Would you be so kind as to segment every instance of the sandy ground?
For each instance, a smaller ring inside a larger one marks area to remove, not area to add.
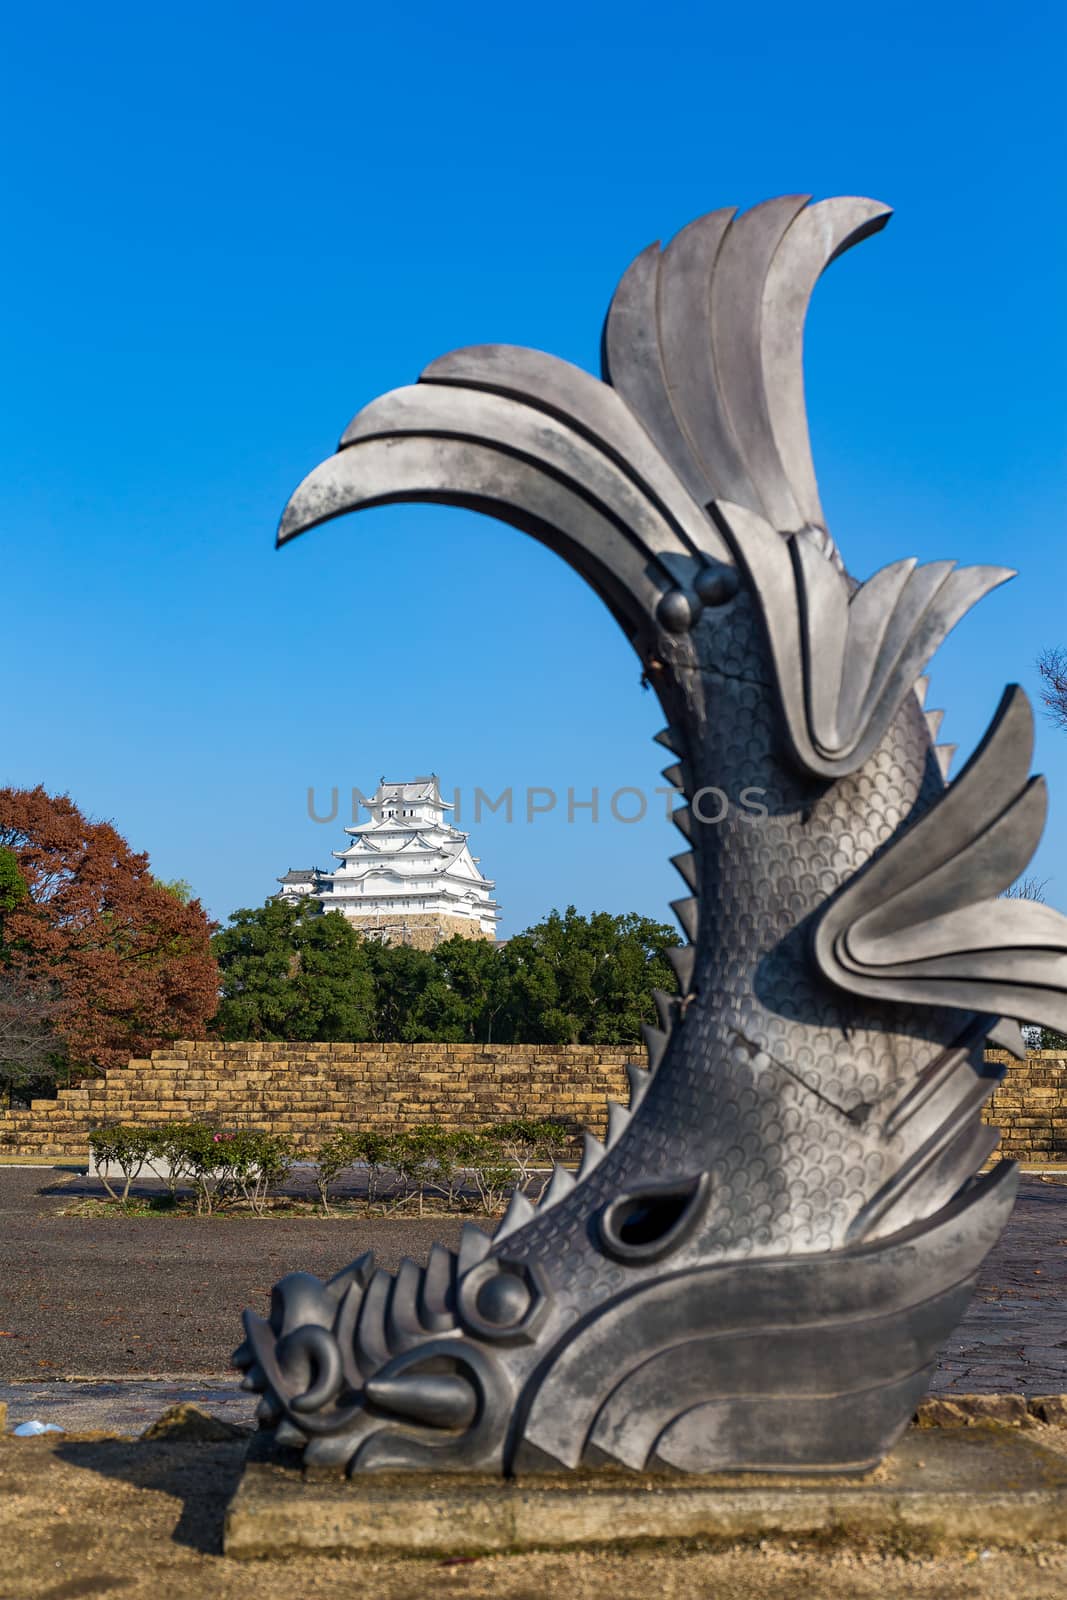
[[[971,1548],[941,1558],[890,1550],[828,1550],[772,1544],[714,1549],[690,1545],[559,1554],[529,1554],[458,1561],[310,1558],[241,1564],[220,1555],[223,1511],[239,1475],[243,1445],[141,1444],[112,1440],[0,1439],[0,1600],[265,1600],[310,1600],[365,1595],[377,1600],[450,1600],[553,1600],[795,1600],[852,1600],[933,1597],[947,1600],[1060,1600],[1067,1591],[1067,1548],[1035,1546],[1021,1553]]]

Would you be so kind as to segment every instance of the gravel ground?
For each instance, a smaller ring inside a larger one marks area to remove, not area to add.
[[[456,1218],[338,1220],[292,1219],[79,1218],[59,1215],[60,1209],[83,1193],[101,1191],[87,1180],[45,1169],[0,1168],[0,1382],[146,1374],[223,1375],[241,1334],[240,1311],[248,1304],[265,1311],[270,1285],[285,1272],[300,1268],[326,1277],[369,1248],[391,1268],[406,1254],[422,1262],[435,1238],[454,1245],[462,1225]],[[1067,1392],[1067,1174],[1054,1178],[1024,1177],[1016,1211],[1000,1245],[990,1256],[969,1313],[944,1353],[933,1389],[945,1393],[1016,1392],[1035,1394]]]
[[[303,1268],[325,1278],[370,1248],[382,1265],[394,1268],[406,1254],[423,1262],[435,1238],[454,1245],[462,1224],[454,1218],[341,1220],[228,1218],[202,1219],[156,1217],[87,1219],[58,1213],[83,1193],[104,1193],[96,1184],[44,1169],[0,1168],[0,1381],[146,1373],[225,1374],[231,1352],[243,1336],[239,1315],[246,1305],[266,1312],[271,1285],[287,1271]]]

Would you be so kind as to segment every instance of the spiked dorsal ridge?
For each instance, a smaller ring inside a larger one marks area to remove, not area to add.
[[[676,809],[672,814],[671,820],[688,841],[692,839],[692,819],[690,810],[687,806]]]
[[[463,1225],[457,1259],[457,1276],[461,1276],[472,1267],[485,1258],[489,1252],[492,1241],[488,1235],[474,1224],[469,1222]]]
[[[669,1035],[673,1027],[678,1005],[677,998],[660,989],[653,989],[652,995],[656,1008],[660,1026],[664,1033]]]
[[[670,858],[672,863],[690,889],[695,891],[697,887],[697,875],[695,855],[692,851],[686,851]]]
[[[945,714],[943,709],[932,709],[925,712],[925,720],[932,740],[936,740],[939,731]]]
[[[675,754],[682,754],[684,750],[684,744],[681,733],[673,727],[668,727],[653,736],[654,741]]]
[[[594,1135],[587,1132],[583,1135],[583,1153],[577,1176],[577,1181],[581,1182],[591,1174],[599,1164],[606,1152],[605,1147]]]
[[[958,746],[954,743],[935,746],[934,751],[943,778],[948,781],[951,764]]]
[[[654,1073],[658,1067],[668,1043],[669,1034],[653,1027],[644,1022],[641,1026],[642,1037],[648,1053],[649,1070]]]
[[[685,789],[685,778],[683,766],[680,762],[671,764],[662,769],[662,775],[672,787],[681,790]]]
[[[677,976],[680,992],[686,996],[691,990],[696,956],[696,946],[690,945],[669,948],[665,954]]]
[[[630,1114],[629,1110],[616,1101],[609,1099],[607,1103],[607,1131],[606,1148],[611,1149],[618,1141],[630,1121]]]
[[[516,1188],[513,1193],[507,1209],[493,1236],[493,1242],[496,1243],[509,1236],[531,1220],[535,1214],[535,1207],[520,1189]]]
[[[575,1176],[565,1168],[557,1163],[553,1168],[552,1176],[540,1202],[540,1207],[542,1211],[551,1207],[566,1196],[575,1186]]]
[[[652,1076],[650,1071],[631,1063],[627,1065],[626,1070],[629,1085],[630,1095],[629,1109],[632,1114],[640,1104],[646,1092]]]
[[[699,902],[695,896],[689,896],[671,903],[674,912],[686,936],[691,943],[695,943],[697,938],[699,923]]]

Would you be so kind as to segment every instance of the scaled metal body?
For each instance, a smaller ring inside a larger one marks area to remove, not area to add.
[[[976,1177],[997,1142],[979,1116],[999,1074],[983,1062],[986,1037],[1019,1038],[1010,1017],[1067,1029],[1067,921],[1045,906],[996,898],[1025,868],[1044,823],[1044,788],[1029,776],[1033,718],[1021,689],[1007,690],[983,744],[952,784],[921,674],[942,638],[975,601],[1011,574],[1004,569],[897,561],[861,585],[850,578],[825,526],[808,446],[801,364],[804,313],[815,281],[831,259],[884,224],[888,210],[867,200],[784,197],[739,216],[717,211],[638,257],[617,289],[605,329],[605,381],[539,352],[494,345],[455,352],[357,414],[335,454],[301,484],[284,513],[279,541],[353,508],[404,498],[456,502],[508,520],[556,549],[598,592],[628,634],[664,707],[685,852],[674,858],[687,892],[674,906],[689,943],[674,953],[679,993],[658,996],[660,1027],[647,1030],[648,1069],[632,1068],[630,1108],[611,1106],[607,1147],[588,1136],[578,1175],[559,1169],[537,1209],[519,1194],[492,1239],[469,1226],[457,1255],[436,1246],[425,1270],[407,1261],[394,1277],[363,1258],[326,1285],[298,1272],[276,1286],[269,1321],[246,1312],[247,1339],[235,1357],[262,1396],[261,1420],[311,1460],[367,1469],[539,1471],[615,1462],[634,1469],[852,1469],[878,1461],[904,1427],[1012,1206],[1016,1178],[1008,1163]],[[701,792],[715,788],[733,801],[725,819],[706,822]],[[745,806],[745,791],[758,791],[765,817]]]

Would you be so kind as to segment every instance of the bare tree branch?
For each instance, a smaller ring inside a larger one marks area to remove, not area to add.
[[[1048,648],[1038,656],[1037,665],[1043,684],[1041,699],[1047,716],[1055,725],[1067,731],[1067,650],[1060,648]]]

